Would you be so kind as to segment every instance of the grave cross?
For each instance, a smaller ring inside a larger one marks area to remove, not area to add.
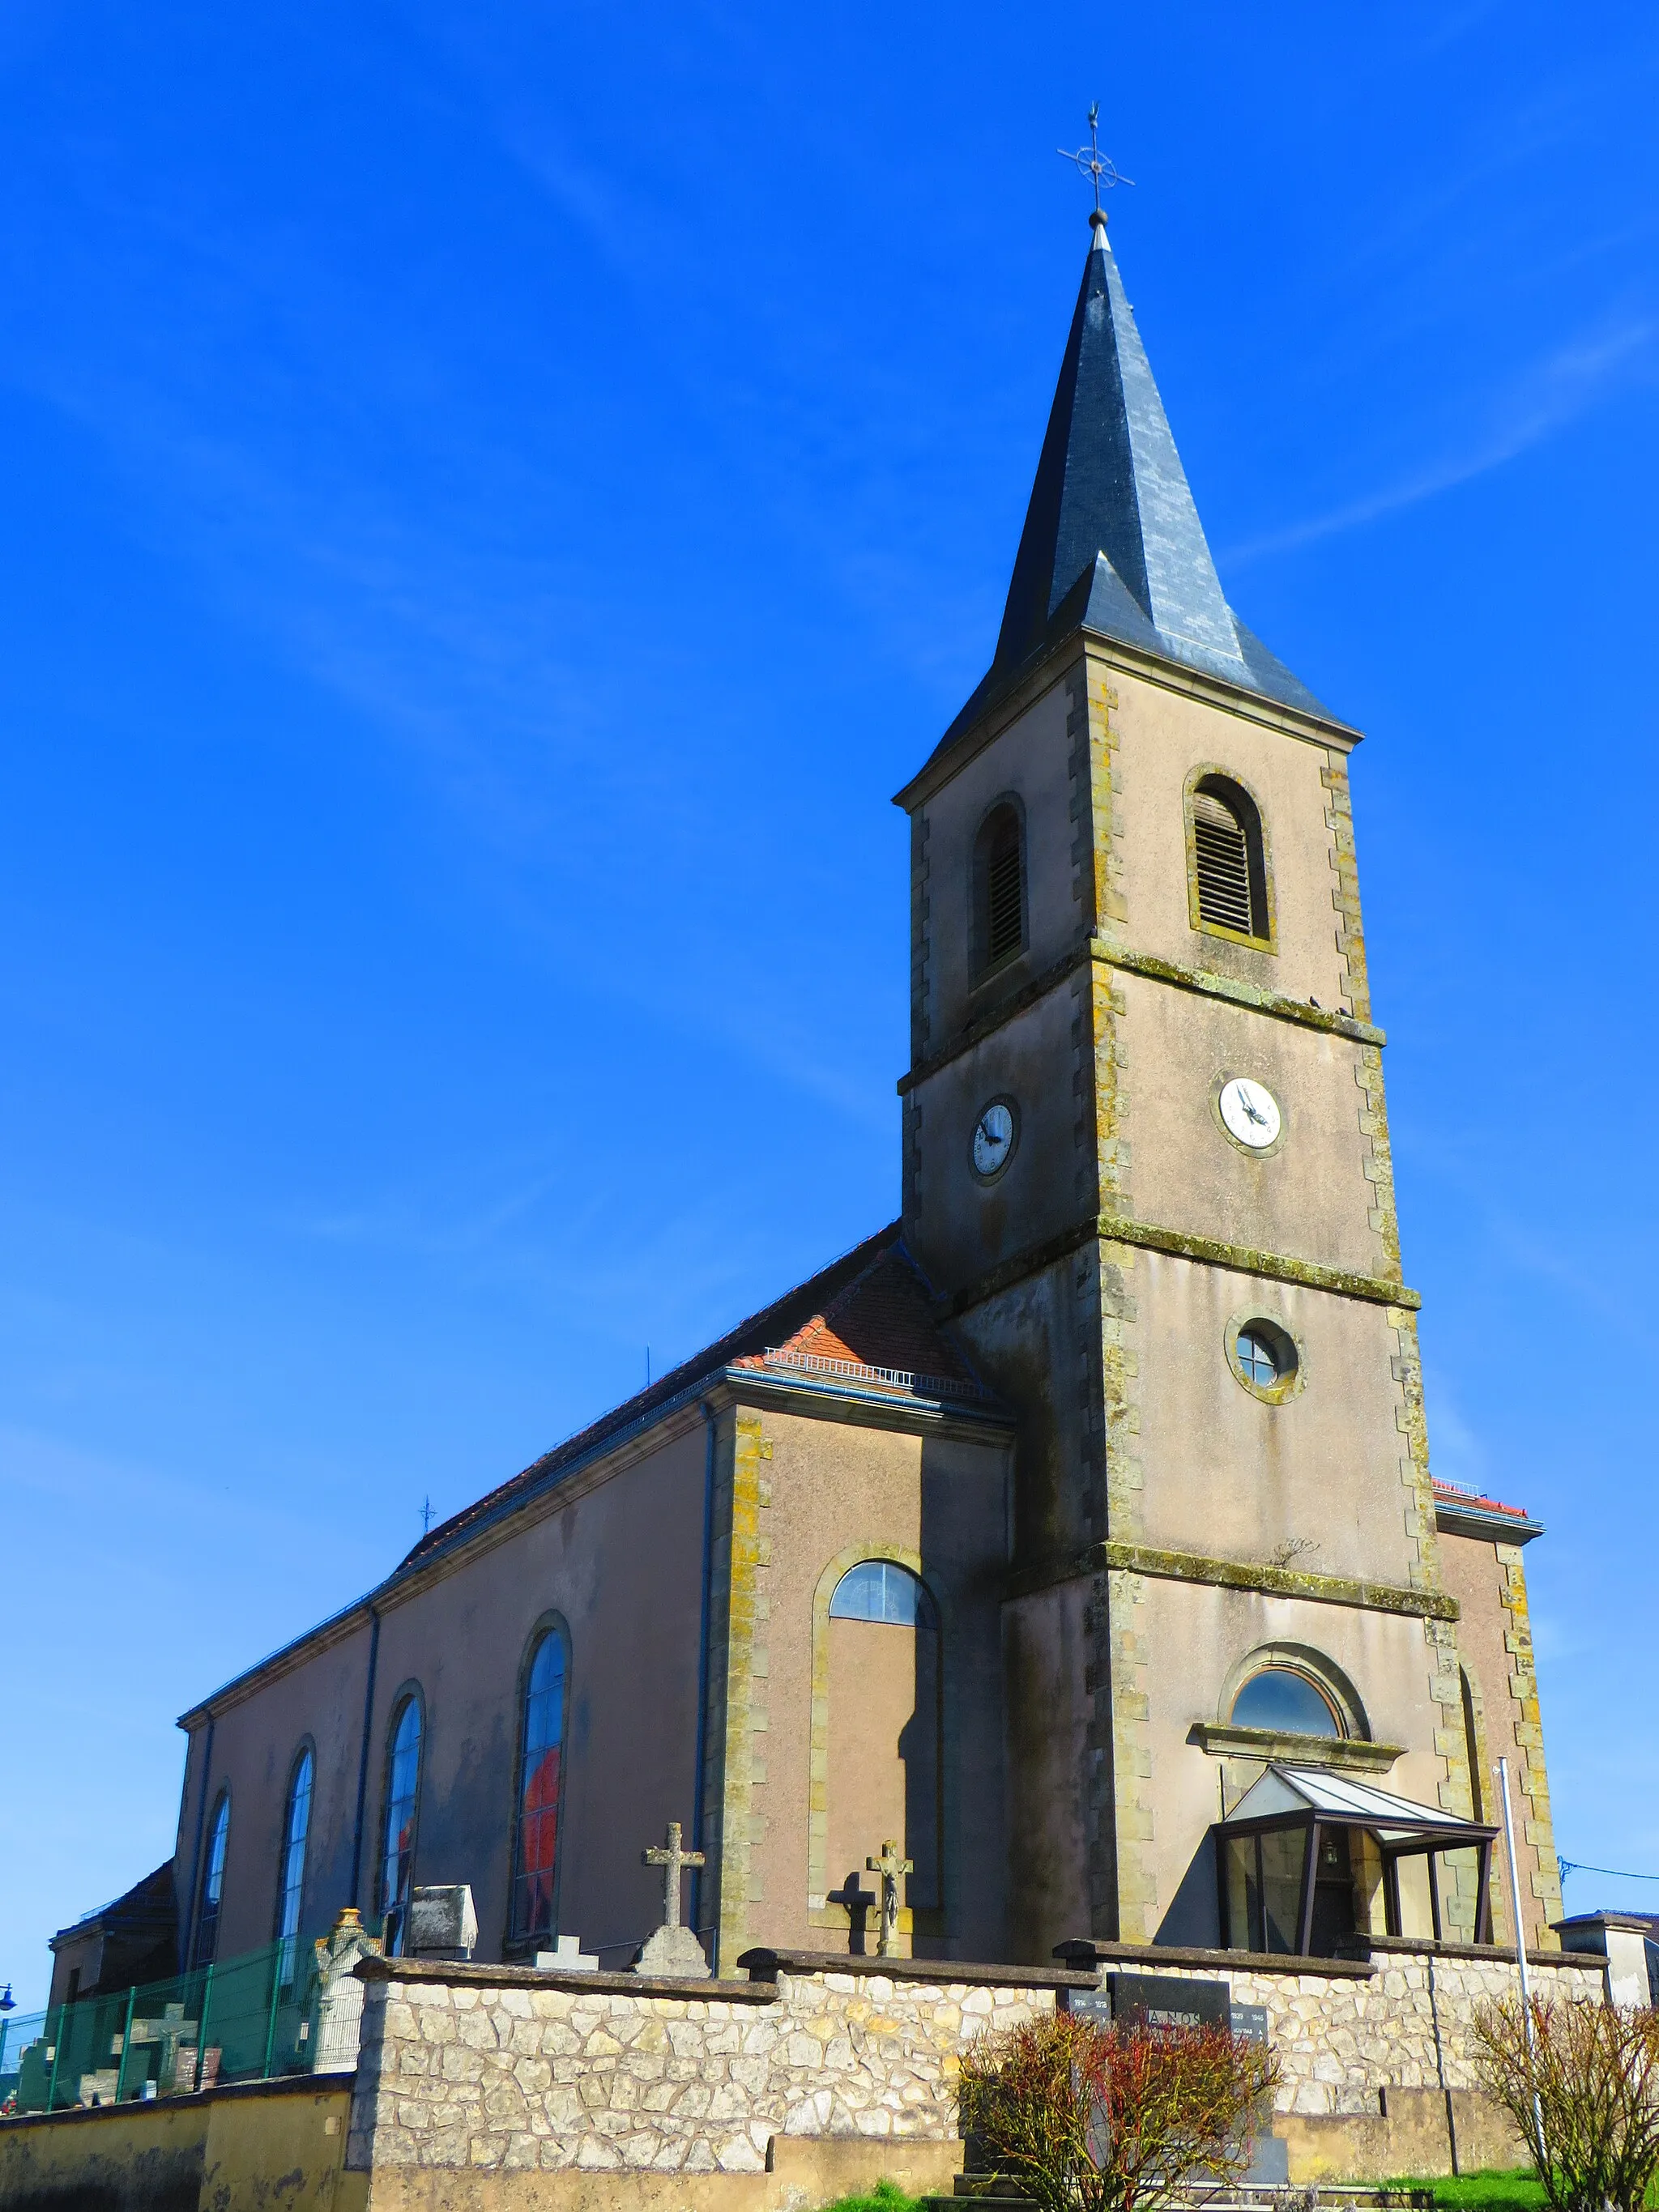
[[[664,1925],[672,1929],[681,1926],[681,1883],[684,1869],[703,1868],[706,1856],[699,1851],[688,1851],[683,1849],[681,1823],[671,1820],[667,1827],[665,1847],[648,1847],[642,1854],[642,1863],[665,1869],[665,1902]]]
[[[848,1911],[849,1922],[849,1955],[862,1956],[866,1950],[866,1933],[868,1909],[878,1901],[875,1893],[863,1889],[858,1880],[857,1869],[849,1870],[842,1889],[827,1892],[826,1903],[840,1905]]]
[[[884,1957],[896,1955],[899,1879],[914,1872],[914,1861],[900,1856],[899,1845],[895,1839],[884,1839],[880,1856],[866,1856],[866,1870],[879,1874],[882,1877],[881,1916],[878,1954]]]

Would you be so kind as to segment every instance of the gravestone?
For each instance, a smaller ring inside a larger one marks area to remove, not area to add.
[[[445,1960],[470,1960],[477,1941],[477,1926],[470,1884],[418,1887],[411,1893],[404,1938],[405,1954],[411,1958]]]
[[[695,1934],[681,1923],[681,1882],[685,1871],[705,1864],[704,1854],[683,1849],[681,1824],[675,1820],[668,1825],[665,1846],[647,1848],[642,1854],[642,1863],[665,1869],[664,1921],[646,1942],[634,1963],[634,1970],[643,1975],[690,1978],[708,1978],[711,1968]]]
[[[579,1938],[570,1935],[560,1935],[552,1951],[537,1951],[533,1963],[538,1971],[596,1972],[599,1963],[598,1955],[582,1953]]]
[[[1066,1992],[1066,2009],[1100,2022],[1161,2028],[1192,2028],[1226,2025],[1238,2039],[1266,2044],[1270,2040],[1268,2016],[1266,2006],[1233,2003],[1226,1983],[1158,1975],[1110,1972],[1102,1990]],[[1238,2179],[1240,2187],[1285,2187],[1288,2185],[1288,2144],[1271,2132],[1271,2113],[1262,2114],[1263,2130],[1255,2137],[1249,2168]],[[1090,2154],[1098,2166],[1107,2148],[1103,2113],[1091,2112],[1088,2121]]]

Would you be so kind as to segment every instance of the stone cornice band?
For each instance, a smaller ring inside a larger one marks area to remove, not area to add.
[[[927,1055],[897,1081],[896,1091],[902,1097],[1004,1024],[1052,992],[1083,965],[1091,962],[1164,982],[1180,989],[1216,999],[1300,1026],[1381,1048],[1387,1042],[1383,1030],[1344,1012],[1323,1009],[1206,970],[1188,968],[1150,954],[1133,951],[1092,936],[1002,1001],[971,1018],[936,1053]]]
[[[1403,1310],[1416,1310],[1422,1305],[1420,1295],[1401,1282],[1336,1269],[1287,1256],[1252,1249],[1110,1213],[1091,1215],[1059,1235],[1023,1250],[939,1303],[941,1318],[951,1319],[1093,1241],[1133,1245],[1243,1273]]]
[[[1444,1592],[1316,1573],[1262,1563],[1241,1562],[1109,1540],[1064,1557],[1016,1571],[1006,1588],[1009,1597],[1025,1596],[1069,1582],[1114,1571],[1413,1617],[1455,1621],[1461,1616],[1458,1601]]]

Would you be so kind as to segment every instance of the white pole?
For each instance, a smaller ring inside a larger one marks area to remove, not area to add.
[[[1500,1758],[1498,1766],[1506,1852],[1515,1924],[1515,1936],[1521,1993],[1528,2050],[1532,2043],[1532,2023],[1528,1979],[1516,1856],[1509,1789],[1507,1758]]]
[[[1541,2100],[1536,2087],[1536,2050],[1526,1955],[1524,1928],[1509,1787],[1507,1757],[1497,1762],[1515,1927],[1516,1954],[1522,2009],[1525,2045],[1534,2081],[1533,2108],[1540,2160],[1544,2150]]]

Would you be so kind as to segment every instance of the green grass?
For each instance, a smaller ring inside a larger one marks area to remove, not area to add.
[[[890,2182],[882,2179],[872,2193],[844,2198],[827,2209],[825,2212],[913,2212],[916,2200],[907,2196]]]
[[[1383,2185],[1391,2190],[1407,2191],[1431,2203],[1437,2212],[1540,2212],[1546,2202],[1543,2189],[1529,2167],[1513,2171],[1480,2171],[1455,2177],[1401,2178]]]

